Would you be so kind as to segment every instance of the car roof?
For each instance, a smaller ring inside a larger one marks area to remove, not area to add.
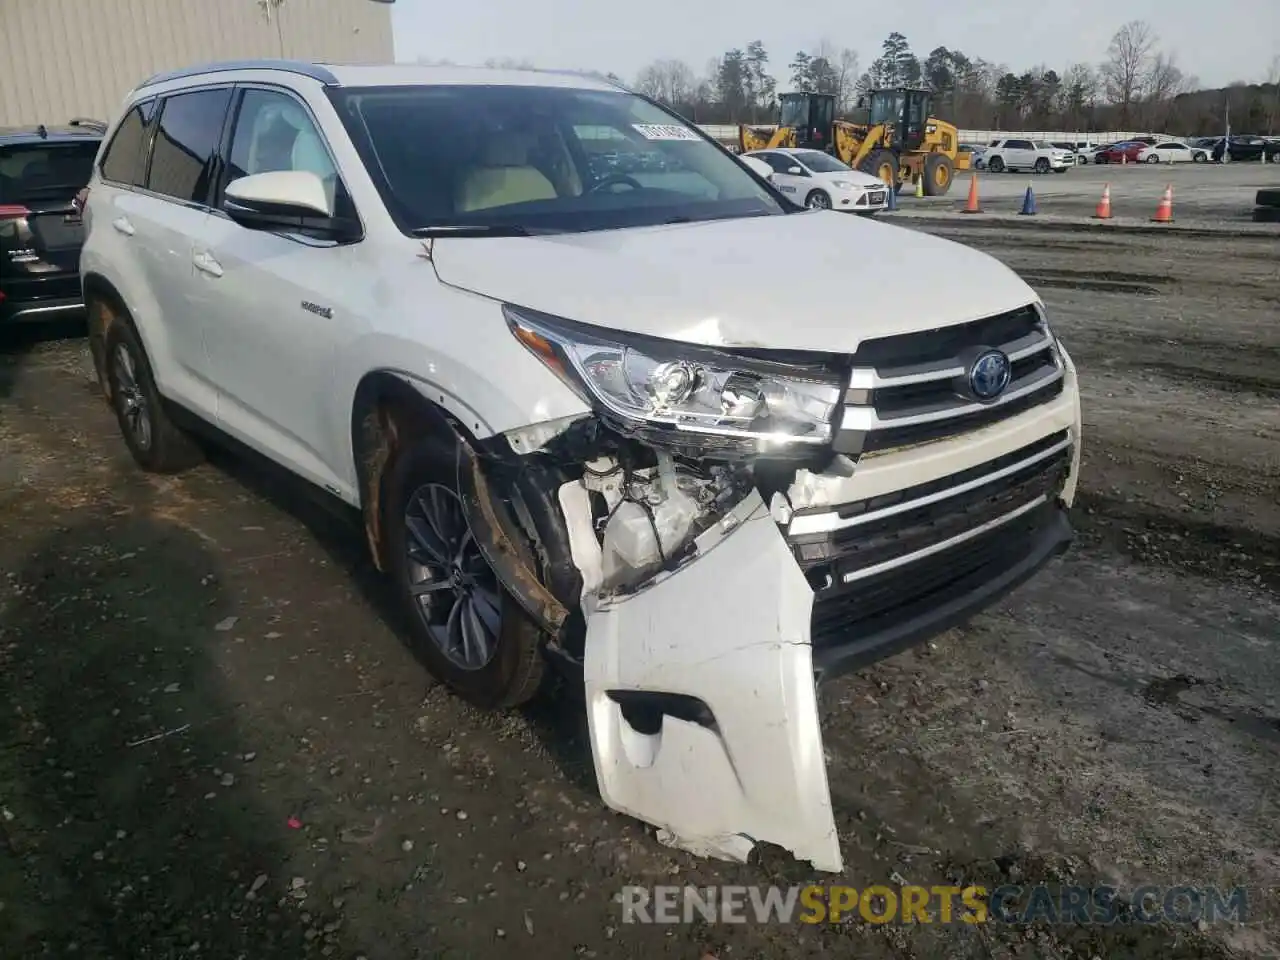
[[[67,142],[101,140],[107,125],[98,121],[85,121],[63,125],[36,125],[0,127],[0,146],[46,142]]]
[[[202,81],[212,74],[285,73],[315,81],[326,87],[373,87],[427,85],[495,85],[553,87],[607,91],[625,89],[620,85],[597,75],[572,71],[510,69],[457,66],[431,66],[415,64],[341,64],[279,59],[258,59],[214,62],[159,74],[144,80],[133,92],[138,95],[160,86],[174,88],[187,85],[188,81]]]

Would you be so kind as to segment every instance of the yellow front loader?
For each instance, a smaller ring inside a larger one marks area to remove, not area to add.
[[[784,147],[818,149],[832,154],[852,168],[872,174],[900,190],[906,184],[922,180],[924,195],[939,196],[948,193],[956,170],[969,169],[969,154],[959,152],[957,127],[930,115],[931,93],[922,89],[900,88],[871,91],[866,125],[834,119],[835,98],[829,94],[793,93],[782,94],[780,125],[771,131],[739,126],[739,147],[743,152]]]

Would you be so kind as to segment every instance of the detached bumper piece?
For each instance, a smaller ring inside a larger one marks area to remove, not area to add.
[[[844,504],[835,509],[796,514],[786,537],[815,595],[811,633],[815,671],[823,678],[849,671],[959,623],[1019,585],[1070,543],[1071,530],[1059,498],[1072,464],[1070,434],[1064,430],[978,467],[876,498]]]
[[[601,797],[610,807],[658,826],[660,841],[703,855],[744,861],[755,842],[774,842],[821,870],[838,872],[842,865],[828,788],[809,639],[812,595],[778,527],[755,491],[697,540],[697,558],[632,594],[609,596],[587,615],[585,674],[589,727]],[[707,602],[730,591],[724,602]]]

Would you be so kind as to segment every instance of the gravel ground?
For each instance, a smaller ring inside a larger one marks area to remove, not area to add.
[[[1202,225],[1244,224],[1251,222],[1257,190],[1280,187],[1280,163],[1239,162],[1230,164],[1080,165],[1063,174],[1003,173],[976,171],[982,208],[989,213],[1018,214],[1027,186],[1032,186],[1040,216],[1060,216],[1088,221],[1094,213],[1105,184],[1110,184],[1113,216],[1117,223],[1149,223],[1167,185],[1173,188],[1174,223],[1196,223]],[[903,214],[957,212],[967,201],[970,173],[961,171],[946,198],[899,197]],[[1280,227],[1271,226],[1272,236]]]
[[[824,736],[848,883],[1024,882],[1249,884],[1253,923],[1208,927],[908,927],[624,926],[614,896],[623,884],[804,881],[807,870],[770,855],[751,867],[704,861],[659,846],[645,827],[605,810],[595,791],[580,711],[566,696],[512,715],[478,715],[431,685],[401,645],[381,587],[347,529],[258,467],[227,455],[176,480],[144,476],[132,467],[108,410],[92,392],[82,340],[19,343],[0,359],[0,743],[0,956],[339,958],[562,957],[1175,958],[1277,955],[1280,864],[1280,416],[1280,281],[1273,239],[1205,240],[982,229],[959,220],[917,225],[989,249],[1040,288],[1081,371],[1087,432],[1075,549],[997,608],[931,643],[823,688]]]

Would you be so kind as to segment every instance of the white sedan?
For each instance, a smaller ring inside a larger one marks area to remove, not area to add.
[[[1141,162],[1151,163],[1170,162],[1207,162],[1209,158],[1208,151],[1194,147],[1179,141],[1167,141],[1148,146],[1139,153],[1137,159]]]
[[[781,191],[797,203],[812,208],[854,212],[869,216],[885,209],[888,203],[888,187],[883,181],[869,174],[854,170],[831,155],[812,149],[779,148],[770,150],[753,151],[743,155],[764,161],[773,169],[771,182]]]

